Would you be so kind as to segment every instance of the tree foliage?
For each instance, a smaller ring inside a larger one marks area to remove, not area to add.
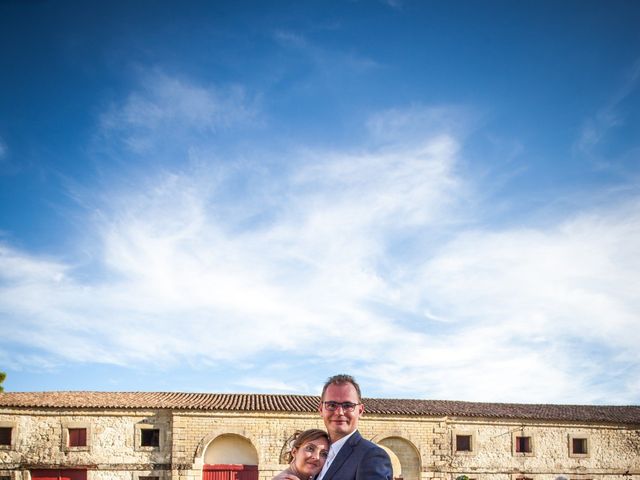
[[[2,384],[4,381],[6,377],[6,373],[0,371],[0,392],[4,392],[4,388],[3,388]]]

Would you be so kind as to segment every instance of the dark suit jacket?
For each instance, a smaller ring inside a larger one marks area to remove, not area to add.
[[[371,442],[364,439],[357,430],[347,441],[342,447],[323,478],[325,480],[392,480],[392,469],[389,457],[383,449]]]

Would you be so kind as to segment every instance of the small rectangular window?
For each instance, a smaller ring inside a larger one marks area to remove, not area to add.
[[[0,480],[11,480],[11,476],[6,476],[2,475],[1,477],[0,475]]]
[[[586,438],[572,438],[572,454],[581,455],[585,455],[588,453],[587,440]]]
[[[68,431],[69,447],[83,447],[87,446],[87,428],[69,428]]]
[[[516,436],[515,441],[516,442],[515,447],[515,451],[518,453],[532,453],[531,442],[531,437],[525,436]]]
[[[146,447],[158,447],[160,443],[160,429],[155,429],[145,428],[140,430],[141,436],[141,446]]]
[[[472,451],[472,435],[456,435],[456,451],[461,452],[461,451],[468,452]]]
[[[0,427],[0,445],[9,446],[13,445],[12,444],[12,428],[10,427]]]
[[[138,480],[160,480],[160,477],[158,476],[140,476],[139,475]]]

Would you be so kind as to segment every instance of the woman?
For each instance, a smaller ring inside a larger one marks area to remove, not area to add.
[[[325,431],[317,429],[310,429],[300,432],[296,432],[293,437],[292,447],[289,453],[289,467],[274,478],[280,480],[311,480],[320,473],[328,455],[330,441],[328,435]]]

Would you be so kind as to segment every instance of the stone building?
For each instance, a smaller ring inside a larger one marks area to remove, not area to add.
[[[72,392],[0,393],[0,480],[266,480],[285,467],[284,462],[288,439],[296,429],[325,428],[317,411],[320,397],[291,395]],[[506,404],[419,400],[365,399],[366,412],[360,423],[361,433],[387,450],[392,458],[394,477],[406,480],[433,479],[452,480],[464,475],[474,480],[621,480],[640,479],[640,406],[579,406]]]

